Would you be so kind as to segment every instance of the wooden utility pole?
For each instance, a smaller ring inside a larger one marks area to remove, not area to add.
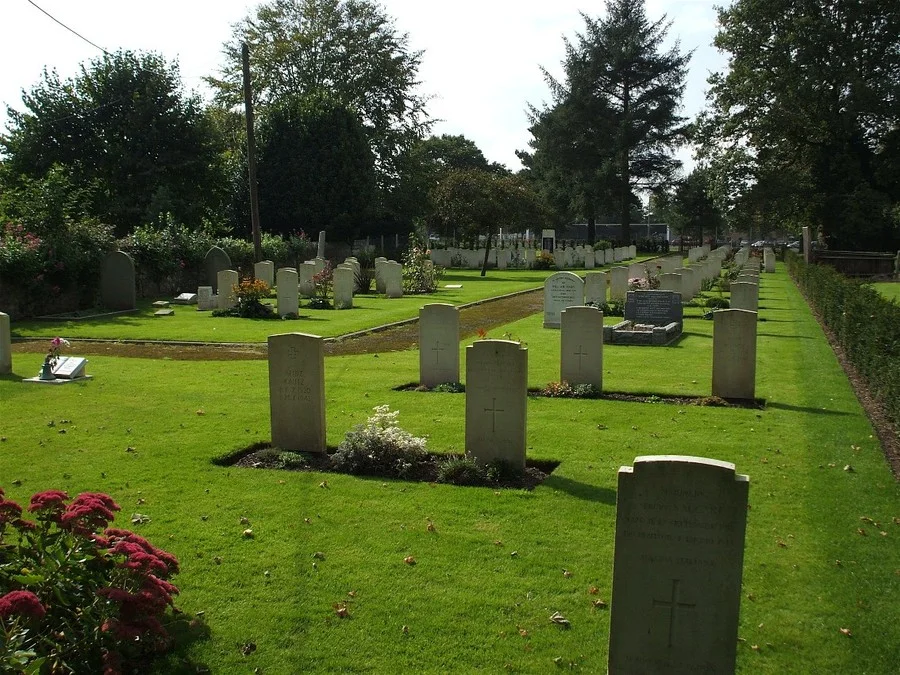
[[[243,85],[247,136],[248,167],[252,233],[253,238],[255,262],[262,261],[261,239],[256,164],[256,150],[254,128],[254,116],[252,98],[252,90],[249,65],[249,48],[247,43],[242,43]]]

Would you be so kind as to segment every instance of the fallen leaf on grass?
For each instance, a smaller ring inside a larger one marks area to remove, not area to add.
[[[572,576],[572,572],[566,569],[563,569],[562,571],[563,575],[565,578],[569,578]]]
[[[243,655],[248,656],[256,651],[257,647],[254,642],[248,642],[241,646],[241,651]]]
[[[593,600],[592,603],[593,608],[598,609],[604,609],[608,606],[607,602],[601,599],[596,599],[598,600]]]
[[[588,593],[591,595],[597,595],[599,592],[599,588],[595,586],[590,586]]]
[[[248,528],[249,529],[245,529],[242,533],[242,536],[246,538],[253,538],[254,534],[253,530]]]
[[[850,473],[855,472],[855,470],[853,466],[848,464],[844,466],[843,470],[846,472]]]
[[[753,644],[755,645],[751,645],[751,649],[755,651],[760,651],[760,649],[759,645]]]
[[[149,523],[151,520],[149,516],[142,514],[136,513],[132,513],[131,520],[132,524],[142,524]]]
[[[250,525],[250,521],[247,517],[241,516],[240,519],[240,524],[245,525]]]
[[[403,625],[401,628],[401,630],[403,634],[407,634],[409,633],[409,629],[408,625]]]
[[[355,598],[357,594],[357,592],[353,590],[349,591],[348,592],[348,596],[351,598]]]
[[[312,554],[312,557],[319,560],[325,560],[325,555],[322,551],[317,551]]]
[[[328,489],[329,487],[327,480],[323,480],[319,485],[320,488]]]
[[[493,543],[494,545],[499,547],[503,546],[503,542],[500,540],[495,540]]]
[[[550,621],[554,623],[563,627],[568,628],[571,626],[570,621],[559,612],[554,612],[549,618]]]
[[[127,452],[125,453],[132,453],[136,452],[136,448],[131,446],[127,446],[125,451]]]
[[[336,615],[340,618],[350,618],[349,610],[346,604],[342,602],[333,604]]]
[[[205,411],[201,409],[199,409],[196,411],[196,415],[201,416],[205,415]]]
[[[417,563],[416,559],[412,556],[406,556],[402,561],[408,565],[416,565]]]
[[[858,528],[856,532],[862,536],[867,536],[867,532],[862,528]]]
[[[847,628],[839,628],[840,632],[844,635],[848,637],[852,637],[851,629]]]
[[[777,545],[782,548],[787,548],[788,544],[779,538],[776,542]]]
[[[524,638],[529,636],[529,632],[525,629],[520,627],[517,627],[520,636]]]
[[[436,528],[434,524],[430,519],[429,521],[428,519],[426,528],[428,532],[436,532]]]

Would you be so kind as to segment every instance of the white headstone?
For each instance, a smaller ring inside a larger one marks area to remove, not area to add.
[[[325,397],[324,380],[324,348],[322,337],[298,333],[271,335],[268,340],[269,392],[270,402],[272,445],[283,450],[324,453],[326,449]]]
[[[585,275],[584,299],[585,303],[592,303],[596,305],[601,305],[607,302],[608,273],[604,272],[590,272]]]
[[[568,307],[584,305],[584,281],[573,272],[558,272],[546,278],[544,285],[544,313],[543,328],[558,328],[561,322],[560,313]]]
[[[505,462],[520,470],[525,468],[526,454],[527,349],[519,343],[505,340],[478,340],[466,348],[466,398],[465,441],[466,453],[482,466],[498,461]]]
[[[763,254],[764,252],[764,264],[766,273],[774,273],[776,260],[774,250],[770,248],[765,248]]]
[[[459,310],[451,304],[434,303],[423,306],[419,312],[419,365],[420,371],[419,384],[429,387],[434,387],[443,383],[455,383],[460,381],[459,350]]]
[[[382,271],[385,287],[385,294],[390,298],[400,298],[403,294],[402,265],[395,261],[388,261],[382,265]]]
[[[380,257],[375,259],[374,263],[375,265],[375,274],[376,294],[384,294],[386,290],[384,276],[384,265],[388,262],[386,258]]]
[[[628,290],[629,268],[627,267],[618,266],[611,269],[610,272],[611,283],[610,288],[610,300],[615,300],[624,301]]]
[[[0,312],[0,375],[5,374],[10,374],[12,370],[11,333],[11,323],[9,315]]]
[[[313,297],[315,290],[313,279],[316,273],[316,267],[313,262],[309,261],[301,264],[297,270],[298,278],[298,291],[300,296],[308,298]]]
[[[566,257],[564,248],[557,248],[553,253],[554,263],[555,267],[561,270],[565,269],[566,265]]]
[[[561,312],[561,335],[560,380],[572,385],[589,384],[602,390],[603,360],[603,314],[599,309],[592,307],[569,307]]]
[[[616,524],[608,667],[608,675],[735,673],[749,481],[748,476],[736,474],[734,464],[691,456],[662,455],[637,457],[633,466],[619,469],[616,499]]]
[[[659,290],[673,291],[679,293],[683,299],[682,290],[681,275],[674,273],[665,273],[660,275],[659,279],[660,281]]]
[[[277,315],[282,317],[290,314],[297,315],[299,307],[298,272],[293,268],[278,268],[276,279],[277,301]]]
[[[754,312],[758,312],[758,306],[759,288],[758,284],[747,281],[735,281],[730,284],[730,291],[731,295],[730,306],[731,309],[740,309]]]
[[[333,285],[334,303],[335,309],[351,309],[353,306],[353,293],[355,286],[355,272],[354,267],[350,264],[341,264],[334,269],[333,276]]]
[[[263,281],[271,288],[275,285],[275,267],[273,262],[268,260],[255,263],[254,268],[254,275],[256,279]]]
[[[594,269],[595,265],[595,255],[593,249],[590,247],[585,247],[584,254],[584,267],[589,270]]]
[[[197,293],[197,307],[198,311],[209,311],[217,308],[217,304],[214,298],[212,286],[199,286]]]
[[[751,400],[755,398],[756,345],[757,331],[757,312],[739,309],[713,311],[713,350],[712,395],[727,399],[744,399]]]
[[[223,310],[232,309],[237,303],[237,296],[233,288],[239,284],[239,276],[237,271],[231,270],[221,270],[217,276],[217,284],[219,289],[218,298],[218,309]]]

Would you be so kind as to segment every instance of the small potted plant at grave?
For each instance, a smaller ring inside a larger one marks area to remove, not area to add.
[[[68,341],[57,336],[51,340],[50,347],[47,353],[38,379],[45,380],[52,380],[56,379],[52,371],[58,362],[60,354],[61,348],[71,346]]]

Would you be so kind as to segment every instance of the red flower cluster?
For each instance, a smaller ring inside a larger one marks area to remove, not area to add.
[[[0,490],[0,525],[18,518],[22,512],[22,508],[17,503],[10,500],[6,500],[3,496],[3,492]]]
[[[129,561],[121,565],[130,569],[143,569],[144,565],[135,566],[128,563],[137,562],[144,563],[147,569],[153,567],[161,576],[168,577],[175,574],[179,571],[179,565],[176,556],[154,546],[144,538],[128,530],[108,528],[105,532],[112,553],[123,553],[129,557]],[[134,560],[130,559],[132,555],[136,556]]]
[[[19,616],[27,618],[39,619],[43,618],[46,612],[38,597],[33,592],[22,590],[16,590],[0,597],[0,617],[6,617]]]
[[[49,490],[44,492],[38,493],[32,496],[28,510],[31,512],[37,512],[41,518],[52,522],[59,523],[61,516],[65,509],[65,503],[69,498],[66,492],[55,490]]]
[[[119,511],[120,507],[108,495],[101,493],[82,493],[75,498],[65,509],[59,520],[60,526],[77,534],[90,535],[96,530],[105,527],[115,518],[114,511]]]

